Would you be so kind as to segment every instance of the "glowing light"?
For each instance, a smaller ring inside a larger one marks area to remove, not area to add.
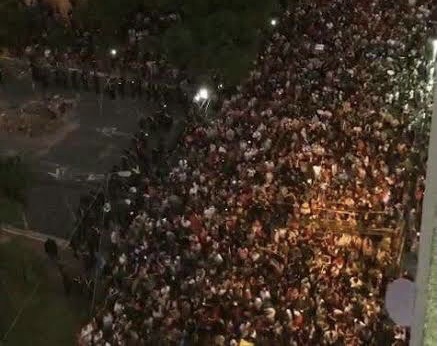
[[[271,22],[270,22],[272,26],[276,26],[277,24],[277,20],[275,19],[271,19]]]
[[[194,97],[194,101],[197,102],[202,101],[206,101],[209,97],[209,91],[205,88],[201,88]]]
[[[124,177],[126,178],[131,176],[132,174],[132,172],[130,171],[120,171],[115,173],[120,177]]]
[[[111,204],[108,202],[106,202],[103,207],[103,211],[106,213],[110,212],[111,210]]]
[[[117,54],[117,50],[115,49],[111,49],[110,52],[110,53],[114,58]]]
[[[205,100],[208,99],[209,95],[208,90],[204,88],[202,88],[201,90],[200,88],[199,94],[200,98]]]

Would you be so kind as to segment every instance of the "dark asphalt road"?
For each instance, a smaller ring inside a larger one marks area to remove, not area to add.
[[[147,101],[129,98],[113,100],[103,97],[102,107],[99,106],[101,98],[94,93],[67,91],[62,89],[50,88],[48,92],[79,100],[72,114],[72,123],[77,124],[77,128],[43,154],[32,151],[32,144],[17,144],[6,136],[0,134],[0,149],[7,151],[13,150],[30,155],[33,170],[37,173],[36,185],[29,192],[26,216],[31,229],[61,237],[67,237],[74,228],[74,214],[81,194],[89,191],[90,186],[99,182],[86,182],[86,177],[91,174],[101,176],[110,170],[113,165],[119,163],[121,150],[127,147],[131,139],[130,135],[136,131],[139,117],[143,115],[149,115],[158,109],[158,105]],[[42,91],[38,86],[34,92],[28,73],[11,62],[3,62],[5,73],[3,84],[0,88],[0,102],[7,102],[18,107],[22,103],[38,97]],[[166,143],[174,142],[183,128],[183,114],[181,106],[168,104],[169,111],[176,121],[169,132],[150,133],[153,144],[160,138],[165,138]],[[63,167],[63,173],[59,181],[48,173],[55,173],[57,167]]]

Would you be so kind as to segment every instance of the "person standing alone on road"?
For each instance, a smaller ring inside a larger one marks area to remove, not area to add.
[[[46,253],[51,260],[55,262],[58,260],[58,249],[57,245],[55,241],[51,239],[47,239],[45,243],[44,244],[44,248]]]

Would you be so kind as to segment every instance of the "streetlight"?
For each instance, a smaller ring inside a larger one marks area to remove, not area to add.
[[[207,89],[205,88],[203,88],[199,90],[199,95],[201,100],[207,100],[209,98],[209,94]]]
[[[208,89],[204,87],[200,88],[196,94],[195,93],[194,100],[197,104],[198,103],[201,101],[204,102],[208,100],[210,96],[209,93]]]
[[[210,94],[209,90],[205,87],[201,87],[195,95],[194,97],[194,101],[197,105],[198,104],[200,110],[203,110],[206,115],[210,102]]]
[[[277,19],[273,18],[270,22],[271,26],[275,27],[276,26],[278,22],[277,23]]]
[[[203,101],[203,102],[209,99],[209,92],[207,88],[203,87],[198,90],[194,97],[194,101],[197,102]]]
[[[110,51],[110,55],[113,57],[115,57],[117,54],[117,50],[115,49],[111,49]]]

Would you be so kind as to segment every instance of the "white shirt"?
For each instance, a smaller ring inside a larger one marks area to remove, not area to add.
[[[191,223],[190,221],[184,218],[182,218],[181,223],[181,225],[185,228],[186,228],[190,227]]]
[[[320,176],[321,170],[321,166],[313,166],[313,170],[316,178],[317,180]]]
[[[210,218],[214,215],[216,210],[214,206],[212,206],[208,208],[204,211],[204,214],[206,218]]]
[[[118,236],[118,232],[116,231],[112,231],[111,234],[111,243],[113,244],[117,244],[118,242],[119,237]]]
[[[103,324],[105,328],[111,328],[112,326],[113,321],[113,317],[111,313],[107,313],[109,314],[104,315],[103,320]]]

